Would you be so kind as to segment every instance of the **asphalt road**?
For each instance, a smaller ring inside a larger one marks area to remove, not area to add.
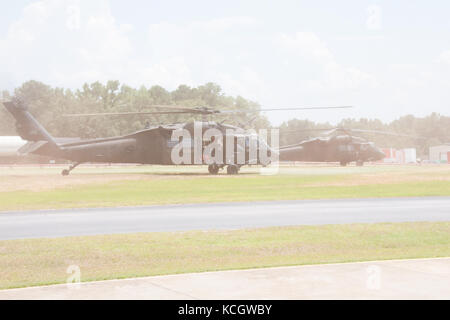
[[[450,197],[428,197],[424,198],[355,199],[327,200],[306,200],[208,204],[155,206],[141,207],[102,208],[16,212],[0,212],[0,240],[27,238],[36,238],[104,234],[143,232],[250,228],[276,226],[390,222],[425,221],[450,221]]]

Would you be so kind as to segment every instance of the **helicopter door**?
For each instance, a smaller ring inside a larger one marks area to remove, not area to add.
[[[342,144],[338,146],[338,148],[339,160],[344,161],[351,161],[354,156],[356,150],[352,144]]]

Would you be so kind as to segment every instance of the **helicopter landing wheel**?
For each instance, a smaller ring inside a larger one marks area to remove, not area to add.
[[[363,166],[364,164],[365,163],[361,160],[357,160],[359,161],[356,161],[356,166]]]
[[[238,174],[239,168],[238,166],[234,165],[228,165],[227,170],[227,174],[232,175]]]
[[[344,166],[342,167],[347,166],[347,162],[343,161],[340,161],[340,166]]]
[[[212,164],[208,166],[208,169],[209,173],[214,175],[218,174],[219,170],[219,166],[216,164]]]
[[[81,162],[78,162],[73,164],[68,168],[70,169],[65,169],[61,171],[62,176],[68,176],[72,170],[76,168],[77,166],[81,164]]]

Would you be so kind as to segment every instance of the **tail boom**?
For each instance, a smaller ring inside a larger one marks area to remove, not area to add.
[[[60,150],[57,144],[51,135],[47,131],[30,113],[22,101],[17,99],[12,101],[4,102],[3,103],[6,108],[16,120],[16,129],[21,138],[30,142],[32,142],[23,150],[27,153],[32,153],[41,154],[45,153],[53,156],[57,154]]]

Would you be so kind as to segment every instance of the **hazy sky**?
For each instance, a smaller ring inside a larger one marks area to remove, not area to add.
[[[271,112],[267,116],[275,124],[293,117],[336,122],[345,117],[364,117],[391,120],[405,114],[426,115],[434,111],[450,116],[450,1],[416,1],[412,0],[382,1],[345,0],[337,1],[223,1],[71,0],[10,1],[1,0],[0,23],[0,89],[10,90],[31,79],[42,81],[53,86],[79,88],[84,82],[103,81],[114,79],[133,86],[160,84],[171,91],[181,84],[194,86],[211,81],[218,83],[226,94],[239,95],[256,101],[265,107],[321,106],[355,105],[355,109],[340,111]]]

